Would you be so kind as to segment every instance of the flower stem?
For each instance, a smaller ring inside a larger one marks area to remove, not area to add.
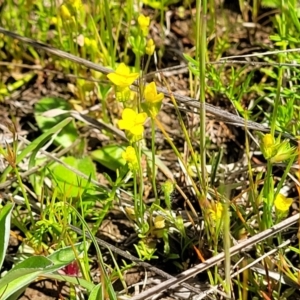
[[[155,154],[155,123],[153,119],[151,119],[151,123],[152,137],[151,145],[152,155],[152,184],[155,200],[157,202],[159,201],[158,198],[156,183],[156,171]],[[157,204],[159,205],[158,202]]]

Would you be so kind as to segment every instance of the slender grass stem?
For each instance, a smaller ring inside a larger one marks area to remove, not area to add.
[[[223,220],[224,234],[223,241],[224,239],[224,246],[225,258],[224,262],[225,270],[225,292],[230,299],[231,295],[231,259],[230,255],[229,250],[231,246],[230,241],[230,224],[229,205],[226,201],[223,205],[224,216]]]
[[[158,197],[156,183],[156,169],[155,152],[155,123],[153,119],[151,119],[151,129],[152,137],[151,141],[152,159],[152,186],[154,194],[154,195],[156,202],[158,201]]]
[[[200,156],[201,164],[202,188],[204,196],[206,198],[207,190],[207,182],[206,159],[206,121],[205,98],[205,82],[206,60],[206,38],[207,16],[207,1],[203,0],[202,5],[202,11],[200,5],[200,1],[198,0],[196,6],[197,4],[197,16],[196,23],[197,29],[200,28],[200,32],[197,32],[197,46],[199,49],[197,52],[197,57],[199,60],[199,66],[200,78],[199,76],[200,84],[200,103],[202,104],[200,110]]]
[[[138,169],[138,174],[135,174],[135,181],[134,185],[136,190],[137,188],[137,177],[139,180],[138,193],[135,189],[135,192],[136,198],[134,199],[135,203],[135,207],[136,211],[134,212],[138,212],[138,216],[139,216],[137,219],[141,226],[144,222],[144,215],[145,209],[143,201],[143,193],[144,189],[143,178],[142,156],[141,146],[139,142],[137,146],[137,144],[134,145],[135,150],[137,154],[138,164],[139,168]]]
[[[276,96],[274,104],[274,108],[272,113],[271,128],[271,132],[272,136],[274,136],[276,128],[277,119],[278,111],[280,105],[281,97],[281,93],[283,81],[284,71],[284,67],[279,67],[278,73],[277,84]],[[284,12],[281,16],[281,21],[279,25],[279,28],[281,37],[285,38],[286,36],[286,17]],[[279,54],[279,64],[283,64],[285,61],[286,52],[281,54]],[[281,50],[286,50],[288,44],[284,41],[283,40]],[[284,5],[285,1],[281,0],[281,10],[284,11]]]
[[[176,112],[176,116],[177,114],[180,126],[181,130],[182,129],[184,137],[188,147],[188,150],[191,154],[192,161],[196,169],[196,172],[198,177],[200,181],[200,185],[202,188],[202,179],[200,170],[198,165],[199,165],[196,155],[191,142],[190,136],[183,121],[181,113],[175,100],[173,96],[172,95],[171,99],[173,103]],[[200,192],[195,191],[198,198],[201,198]],[[167,85],[167,82],[164,83]]]
[[[104,8],[105,10],[107,31],[106,31],[108,35],[109,41],[109,43],[108,47],[110,55],[110,61],[112,68],[114,68],[116,59],[115,58],[114,48],[113,37],[113,31],[111,19],[110,14],[110,12],[108,0],[104,0]]]
[[[264,221],[262,225],[263,226],[263,230],[270,228],[272,225],[272,216],[271,212],[273,204],[274,199],[273,198],[274,195],[273,188],[272,165],[269,159],[267,162],[267,169],[265,182],[264,187],[264,191],[263,196],[264,194],[263,208],[264,206],[263,213],[263,219]]]
[[[35,226],[35,224],[31,208],[29,200],[27,196],[27,193],[25,189],[23,184],[22,179],[19,172],[17,167],[15,168],[14,169],[15,173],[17,177],[18,182],[22,192],[24,199],[26,207],[28,211],[29,216],[31,221],[32,226]]]

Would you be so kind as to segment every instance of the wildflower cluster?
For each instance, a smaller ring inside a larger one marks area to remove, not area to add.
[[[152,82],[146,86],[144,90],[144,96],[145,100],[142,106],[145,112],[141,112],[139,113],[135,110],[131,108],[125,108],[122,113],[122,119],[119,120],[118,123],[119,128],[125,131],[127,137],[131,143],[137,142],[138,140],[142,139],[144,130],[144,124],[148,116],[154,119],[157,115],[161,107],[162,101],[165,96],[161,93],[157,93],[156,83]],[[130,69],[123,63],[121,63],[116,70],[116,71],[107,75],[108,79],[116,86],[117,95],[117,99],[125,103],[129,99],[129,95],[130,91],[129,86],[139,77],[138,73],[130,73]],[[128,158],[129,153],[126,153],[126,157]],[[135,165],[133,162],[129,162],[133,165]],[[127,161],[129,159],[124,159]]]
[[[152,82],[144,87],[140,85],[141,90],[139,94],[134,94],[136,98],[133,99],[130,87],[139,77],[139,72],[132,72],[128,66],[121,62],[117,67],[115,71],[106,76],[114,86],[116,98],[119,102],[122,102],[124,107],[121,117],[117,122],[118,127],[124,131],[129,142],[128,146],[122,154],[122,158],[126,161],[128,167],[131,171],[130,176],[132,175],[135,179],[133,184],[137,185],[137,179],[140,179],[142,188],[142,170],[140,157],[141,147],[139,141],[143,138],[144,130],[144,125],[148,117],[152,120],[152,132],[154,132],[154,120],[159,112],[164,96],[162,93],[158,93],[155,82]],[[135,220],[138,224],[141,236],[146,237],[153,234],[164,239],[168,237],[164,218],[157,216],[149,222],[145,222],[143,217],[145,208],[143,202],[136,201],[133,214],[131,211],[129,218]],[[146,40],[149,30],[150,18],[142,15],[138,19],[138,28],[136,36],[131,36],[131,43],[134,53],[138,54],[137,57],[142,54],[146,54],[150,57],[156,48],[152,39]],[[153,254],[147,250],[147,243],[144,241],[138,249],[143,256]],[[135,198],[140,200],[142,192],[137,196],[137,186],[135,186]],[[155,181],[155,156],[153,153],[153,172]],[[140,94],[142,98],[137,98]],[[138,63],[135,68],[138,69]]]

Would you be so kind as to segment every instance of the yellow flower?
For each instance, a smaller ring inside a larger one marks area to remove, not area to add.
[[[291,198],[287,198],[283,195],[282,194],[278,194],[274,202],[275,207],[279,212],[283,213],[288,211],[290,207],[293,202],[293,199]]]
[[[218,202],[217,204],[213,205],[214,206],[210,209],[209,209],[211,213],[211,218],[215,221],[220,221],[222,217],[223,210],[223,206],[222,203]]]
[[[162,101],[164,97],[163,93],[157,93],[157,90],[155,82],[152,82],[146,86],[144,92],[145,101],[149,103],[156,103]]]
[[[144,90],[144,95],[145,101],[142,105],[143,108],[151,118],[155,118],[157,115],[161,107],[163,98],[164,98],[164,94],[160,93],[158,95],[156,85],[154,82],[152,82],[146,86]]]
[[[165,218],[162,216],[159,215],[155,217],[154,222],[154,226],[156,229],[160,229],[165,228]]]
[[[147,113],[137,113],[133,110],[129,108],[125,108],[123,111],[122,115],[122,119],[118,121],[118,125],[120,129],[129,131],[133,136],[140,136],[144,133],[144,129],[143,125],[147,117]]]
[[[60,6],[60,14],[63,19],[71,19],[72,16],[68,8],[68,7],[64,4]]]
[[[262,151],[266,159],[270,159],[273,155],[275,143],[274,137],[270,134],[266,134],[263,136],[262,143]]]
[[[223,207],[222,203],[218,202],[216,206],[216,219],[219,220],[222,218],[223,208]]]
[[[142,27],[149,27],[150,23],[150,19],[149,17],[145,17],[142,13],[138,18],[138,22],[141,28]]]
[[[150,23],[150,19],[149,17],[145,17],[142,13],[138,18],[138,23],[142,31],[144,36],[147,36],[149,28]]]
[[[270,160],[271,163],[276,163],[281,162],[285,160],[292,159],[297,155],[298,155],[297,150],[295,147],[290,147],[290,145],[288,141],[287,140],[281,141],[279,136],[275,141],[273,136],[270,134],[265,134],[262,138],[261,146],[261,150],[263,154],[266,159]]]
[[[131,170],[132,169],[136,169],[137,165],[138,165],[138,161],[135,150],[132,146],[128,146],[124,152],[122,153],[122,157],[128,164]]]
[[[130,73],[130,70],[128,66],[127,66],[123,63],[121,63],[116,70],[116,71],[107,75],[108,79],[115,85],[118,87],[123,88],[125,88],[131,85],[139,76],[139,74],[137,73]]]
[[[265,134],[265,136],[263,138],[263,142],[265,147],[268,148],[273,146],[275,142],[273,136],[270,134]]]
[[[153,55],[155,49],[155,45],[153,39],[149,39],[146,44],[146,46],[145,50],[146,54],[150,56]]]
[[[66,1],[75,9],[78,10],[82,7],[82,3],[81,0],[70,0]]]
[[[90,46],[91,50],[93,50],[95,52],[99,51],[98,50],[98,45],[96,40],[95,39],[91,39],[90,42]]]
[[[87,38],[89,37],[84,37],[84,44],[87,48],[88,47],[91,45],[91,39]]]
[[[55,25],[59,24],[58,23],[58,18],[56,17],[52,17],[50,20],[50,24]]]

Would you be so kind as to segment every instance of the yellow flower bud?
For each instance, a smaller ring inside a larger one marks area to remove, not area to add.
[[[163,229],[165,226],[165,220],[163,216],[158,215],[158,216],[155,217],[154,222],[154,227],[157,229]]]
[[[72,16],[68,8],[68,7],[64,4],[60,6],[60,14],[63,19],[71,19]]]
[[[96,52],[98,51],[98,47],[97,42],[95,39],[91,39],[90,42],[90,46],[93,51]]]
[[[82,3],[81,0],[68,0],[67,2],[76,10],[80,9],[82,7]]]
[[[265,136],[263,138],[263,142],[265,147],[268,148],[273,146],[275,142],[273,136],[270,134],[265,134]]]
[[[84,45],[88,48],[89,48],[91,44],[91,40],[87,37],[84,37]]]
[[[271,134],[266,134],[263,136],[262,143],[262,151],[266,159],[270,159],[273,156],[274,148],[275,143],[274,138]]]
[[[212,220],[216,221],[220,221],[222,217],[223,210],[223,206],[222,203],[218,202],[217,204],[213,205],[211,209],[209,209],[210,211]]]
[[[128,146],[124,152],[122,154],[123,159],[127,161],[125,162],[132,163],[137,163],[137,158],[135,150],[132,146]]]
[[[143,35],[143,36],[147,36],[149,29],[150,22],[150,18],[149,17],[145,17],[142,13],[138,18],[138,23],[142,31]]]
[[[155,47],[153,39],[149,39],[147,42],[145,50],[146,54],[150,56],[153,55],[155,48]]]
[[[58,18],[56,17],[52,17],[50,21],[51,24],[53,25],[57,25],[58,21]]]

